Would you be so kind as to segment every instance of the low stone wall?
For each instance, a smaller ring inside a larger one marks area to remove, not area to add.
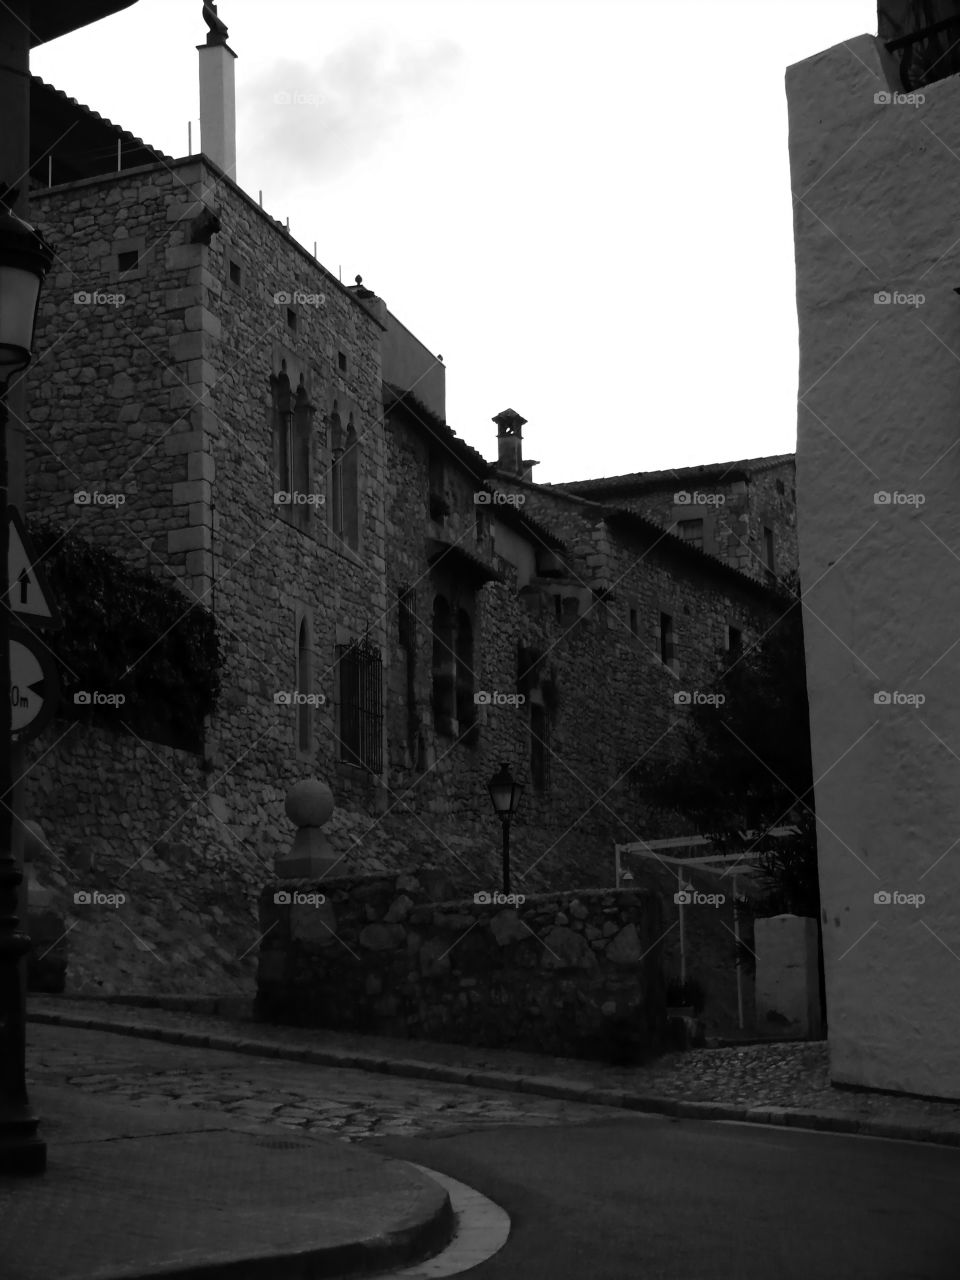
[[[521,1048],[572,1057],[640,1056],[660,1050],[665,1036],[665,995],[660,962],[661,908],[656,896],[643,889],[534,895],[517,905],[471,900],[429,902],[419,872],[411,874],[275,883],[261,892],[257,1013],[263,1020],[476,1045]]]

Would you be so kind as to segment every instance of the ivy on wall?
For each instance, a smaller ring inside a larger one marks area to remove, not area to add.
[[[219,629],[212,613],[171,583],[145,570],[132,568],[119,556],[39,517],[27,521],[30,536],[63,619],[63,628],[43,635],[57,661],[61,683],[60,717],[93,721],[98,725],[192,751],[202,750],[204,717],[216,710],[224,655]],[[90,695],[77,702],[75,695]]]

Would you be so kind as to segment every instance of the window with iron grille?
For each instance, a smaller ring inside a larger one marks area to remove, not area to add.
[[[347,645],[337,645],[337,662],[339,673],[340,704],[339,731],[341,761],[377,773],[382,771],[382,733],[383,713],[382,690],[382,660],[380,651],[366,639]]]

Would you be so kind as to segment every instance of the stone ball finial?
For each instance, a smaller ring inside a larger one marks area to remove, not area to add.
[[[355,278],[355,282],[357,286],[362,286],[362,276],[358,274]]]
[[[289,819],[299,828],[311,827],[318,828],[323,826],[332,816],[334,809],[334,798],[330,787],[324,782],[312,778],[295,783],[288,792],[285,803],[285,811]]]

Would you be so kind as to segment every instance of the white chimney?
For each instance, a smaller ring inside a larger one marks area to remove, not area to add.
[[[227,27],[218,16],[216,0],[204,0],[203,15],[209,29],[206,43],[197,47],[199,52],[201,151],[234,181],[236,181],[236,139],[235,54],[227,44]]]

